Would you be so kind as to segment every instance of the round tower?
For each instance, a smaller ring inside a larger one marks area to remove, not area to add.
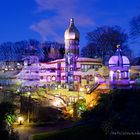
[[[74,90],[74,71],[76,71],[76,63],[77,59],[79,56],[79,44],[80,34],[76,27],[75,27],[74,23],[74,19],[72,19],[74,18],[70,19],[70,24],[68,28],[66,29],[64,37],[65,41],[65,71],[66,79],[66,83],[70,91]]]
[[[74,23],[74,19],[72,19],[74,18],[70,19],[70,23],[68,28],[66,30],[64,35],[65,43],[65,54],[71,53],[75,55],[77,58],[79,55],[79,44],[80,34],[78,30],[75,26]]]

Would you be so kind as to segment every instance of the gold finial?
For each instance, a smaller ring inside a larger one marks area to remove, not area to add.
[[[70,21],[72,23],[74,23],[74,18],[71,18]]]
[[[117,47],[117,49],[121,47],[120,46],[119,44],[115,47]]]

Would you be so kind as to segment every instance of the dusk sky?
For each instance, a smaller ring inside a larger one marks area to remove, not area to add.
[[[0,15],[1,19],[0,24],[0,43],[7,41],[18,41],[26,39],[32,38],[36,39],[40,41],[44,40],[49,41],[54,41],[63,42],[63,35],[65,30],[68,26],[70,17],[75,18],[75,23],[81,34],[81,47],[86,43],[85,37],[87,32],[94,30],[96,26],[107,25],[119,25],[127,31],[129,31],[129,23],[132,17],[136,16],[140,14],[140,0],[2,0],[0,6]]]

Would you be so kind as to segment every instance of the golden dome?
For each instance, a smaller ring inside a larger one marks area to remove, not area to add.
[[[70,39],[75,40],[79,40],[80,38],[80,34],[78,30],[75,26],[74,23],[74,19],[72,19],[74,18],[70,19],[70,24],[68,28],[66,30],[64,35],[65,39],[66,40],[70,40],[68,39],[72,40]]]

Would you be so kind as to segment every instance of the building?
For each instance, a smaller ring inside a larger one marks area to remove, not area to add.
[[[117,45],[117,49],[115,54],[110,58],[108,64],[110,72],[109,73],[110,82],[113,86],[113,84],[116,85],[129,85],[130,75],[130,63],[129,59],[126,56],[122,54],[122,51],[119,45]]]
[[[52,88],[54,88],[59,85],[64,88],[68,88],[70,92],[71,91],[78,90],[79,87],[82,87],[93,86],[94,83],[97,82],[97,75],[100,76],[99,70],[102,69],[102,61],[100,58],[96,59],[90,58],[84,58],[79,56],[79,48],[80,34],[74,23],[74,19],[71,19],[70,22],[69,26],[66,30],[64,35],[65,47],[65,55],[63,59],[58,59],[50,62],[42,63],[39,62],[36,56],[31,56],[25,59],[24,63],[24,67],[17,77],[22,86],[42,86]]]

